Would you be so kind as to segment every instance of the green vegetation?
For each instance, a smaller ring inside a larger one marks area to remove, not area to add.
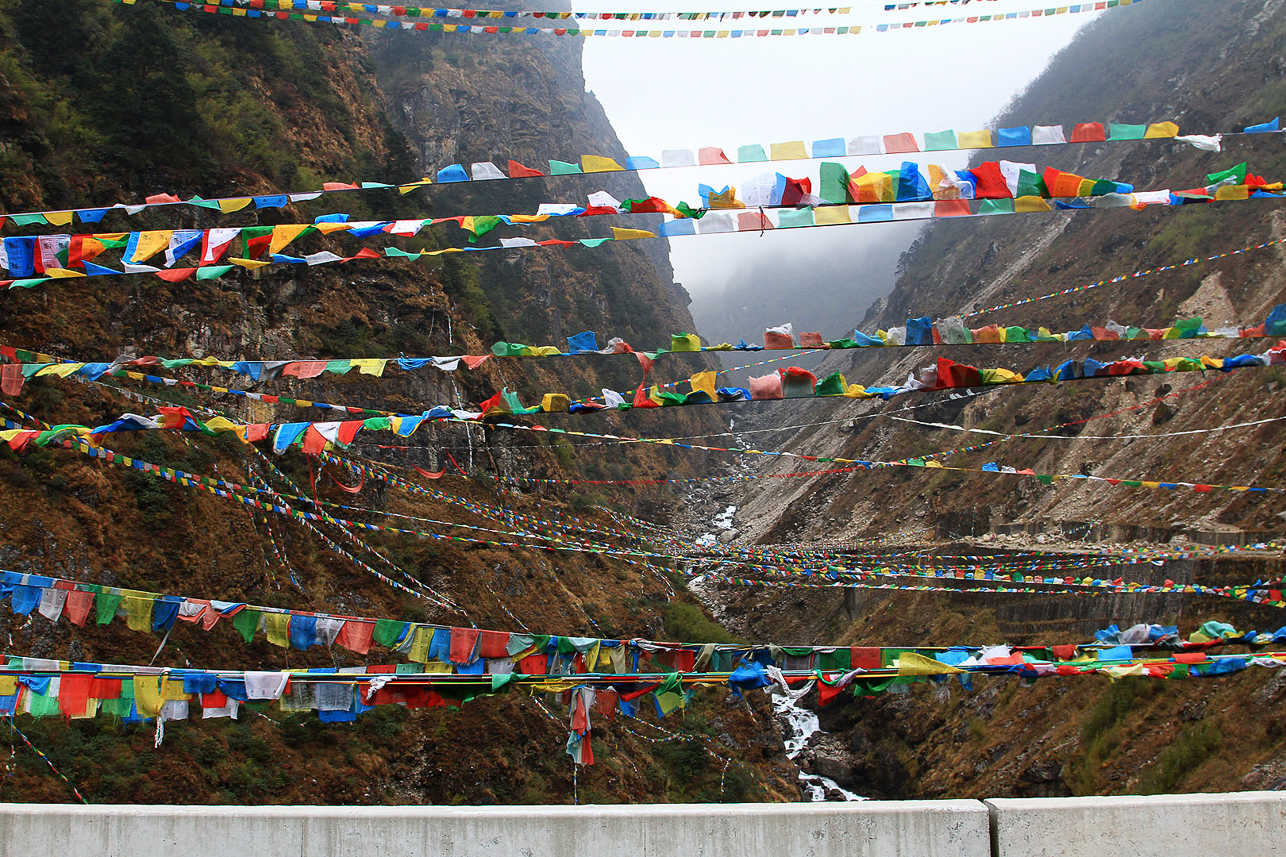
[[[666,605],[664,616],[664,629],[665,639],[679,642],[694,641],[725,643],[735,643],[743,641],[706,616],[700,607],[692,603],[675,600]]]
[[[1104,763],[1122,744],[1121,723],[1137,706],[1154,696],[1159,691],[1155,681],[1147,678],[1130,677],[1115,681],[1103,692],[1083,722],[1081,729],[1081,753],[1067,764],[1066,782],[1075,794],[1095,794],[1099,792],[1098,774]]]
[[[409,176],[415,171],[407,145],[385,120],[379,132],[387,152],[375,153],[362,144],[357,125],[376,95],[371,87],[355,105],[339,93],[332,75],[316,73],[345,63],[338,31],[322,27],[257,27],[212,16],[187,16],[155,6],[96,5],[72,0],[0,0],[0,74],[6,82],[0,102],[6,121],[0,167],[0,203],[7,209],[114,202],[122,196],[166,190],[206,194],[240,184],[240,178],[256,174],[278,188],[316,187],[320,178],[360,172],[363,178]],[[288,141],[303,112],[316,112],[335,136],[330,146],[313,139],[308,160]]]
[[[1210,758],[1222,746],[1222,738],[1216,725],[1206,722],[1199,722],[1187,728],[1163,751],[1155,764],[1145,772],[1141,779],[1140,792],[1144,794],[1155,794],[1172,792],[1178,787],[1185,776],[1194,771]]]

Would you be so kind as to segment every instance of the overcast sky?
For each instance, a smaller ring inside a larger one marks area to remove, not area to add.
[[[628,153],[660,158],[661,149],[719,146],[734,160],[738,146],[862,135],[984,128],[1044,67],[1050,57],[1070,41],[1077,29],[1104,12],[875,33],[872,23],[1032,9],[1037,0],[977,0],[968,4],[918,8],[899,13],[854,6],[850,21],[866,23],[862,34],[714,40],[586,38],[583,66],[588,89],[597,94]],[[697,315],[702,301],[736,286],[729,279],[764,258],[790,256],[805,270],[811,255],[859,250],[866,242],[908,242],[915,231],[893,224],[822,229],[813,234],[719,235],[671,240],[676,277],[694,296]],[[651,194],[697,204],[700,181],[720,188],[772,169],[794,176],[811,175],[816,182],[818,161],[644,172],[640,174]],[[753,7],[730,0],[692,4],[667,0],[574,0],[576,10],[627,11],[739,10]],[[850,170],[860,163],[875,169],[890,169],[903,159],[899,156],[845,160]],[[936,154],[919,160],[961,167],[965,157]],[[834,22],[829,16],[810,16],[799,23]],[[672,21],[666,27],[699,26],[698,22]]]

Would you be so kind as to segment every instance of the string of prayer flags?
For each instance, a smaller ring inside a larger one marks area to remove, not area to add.
[[[298,0],[286,0],[289,4],[284,10],[279,4],[276,11],[271,11],[262,0],[241,0],[233,5],[190,3],[183,0],[156,0],[177,9],[266,21],[289,20],[327,24],[365,26],[384,29],[483,35],[522,35],[627,38],[733,39],[812,35],[816,36],[860,34],[864,29],[861,25],[798,27],[708,29],[700,30],[668,29],[600,29],[553,27],[529,27],[483,23],[475,24],[439,23],[436,17],[430,22],[331,14],[321,11],[328,6],[338,12],[342,6],[371,15],[366,4],[329,3],[324,0],[307,0],[303,11],[295,11]],[[1143,0],[1100,0],[1094,2],[1004,13],[962,16],[884,23],[865,28],[867,32],[884,32],[954,24],[971,24],[1098,12],[1143,2]],[[759,14],[787,18],[791,10],[776,10]],[[117,3],[136,0],[108,0]]]
[[[571,722],[568,750],[579,763],[591,764],[589,711],[603,712],[603,702],[629,717],[635,716],[634,701],[652,695],[659,717],[684,706],[699,687],[725,686],[738,695],[749,689],[775,690],[805,683],[804,692],[816,686],[820,706],[846,693],[856,697],[876,695],[898,685],[945,681],[955,675],[968,690],[972,675],[1011,676],[1029,681],[1099,675],[1114,679],[1132,675],[1157,679],[1216,678],[1254,667],[1276,669],[1286,664],[1286,652],[1270,650],[1241,654],[1214,654],[1204,651],[1138,651],[1128,644],[1081,653],[1075,645],[1021,650],[1002,645],[929,650],[835,647],[823,654],[794,654],[797,647],[779,647],[774,651],[721,653],[718,666],[707,671],[694,671],[690,660],[656,658],[656,671],[642,672],[598,655],[599,671],[535,673],[529,670],[551,667],[546,656],[495,659],[504,670],[451,673],[386,665],[304,670],[207,670],[75,662],[12,656],[0,671],[0,714],[85,719],[101,715],[120,717],[127,723],[157,721],[158,743],[166,722],[185,721],[198,709],[203,719],[237,717],[241,704],[267,703],[284,712],[316,711],[322,723],[351,722],[379,705],[396,705],[408,708],[457,707],[476,698],[517,690],[532,694],[557,693],[568,703]]]
[[[1064,474],[1041,474],[1030,468],[1018,469],[1007,467],[983,468],[949,467],[927,457],[897,461],[879,461],[834,457],[813,456],[800,453],[739,447],[720,447],[698,444],[671,438],[626,437],[618,435],[530,426],[497,421],[494,427],[518,431],[536,431],[633,443],[659,444],[675,448],[740,455],[755,455],[797,459],[813,463],[829,463],[851,465],[845,472],[854,472],[886,467],[910,467],[966,473],[1030,477],[1047,486],[1061,480],[1078,480],[1119,488],[1142,488],[1150,490],[1175,490],[1180,488],[1205,493],[1215,489],[1257,493],[1286,494],[1286,489],[1279,488],[1183,481],[1141,480],[1087,475],[1082,473]],[[1239,552],[1240,546],[1222,545],[1212,549],[1198,548],[1182,551],[1166,550],[1165,557],[1182,558]],[[520,484],[555,484],[565,480],[530,477],[511,477],[489,476],[492,480]],[[1260,545],[1254,549],[1263,549],[1272,545]],[[677,484],[685,479],[674,479]]]
[[[599,247],[609,241],[686,236],[733,232],[761,232],[766,229],[817,228],[897,221],[931,220],[946,217],[1013,215],[1096,208],[1167,206],[1218,202],[1276,200],[1284,197],[1279,183],[1259,185],[1221,185],[1212,192],[1209,187],[1173,193],[1167,190],[1125,194],[1111,193],[1081,201],[1053,200],[1053,206],[1042,196],[1028,195],[1010,199],[953,199],[790,208],[732,213],[708,213],[699,220],[689,217],[662,222],[659,232],[613,227],[612,237],[536,241],[526,238],[501,238],[498,246],[464,246],[411,252],[388,246],[382,252],[366,246],[348,257],[324,250],[302,256],[273,253],[266,259],[228,256],[225,263],[163,269],[122,260],[120,269],[82,260],[79,268],[37,266],[34,253],[35,240],[73,238],[78,236],[32,236],[2,239],[0,264],[8,268],[11,279],[0,280],[8,288],[31,288],[51,282],[98,276],[151,274],[174,284],[194,277],[197,281],[217,279],[239,268],[254,270],[271,265],[308,265],[341,264],[376,259],[399,259],[411,261],[451,253],[479,252],[544,247]],[[350,237],[383,234],[401,235],[394,222],[374,222],[367,224],[339,224]],[[284,224],[273,227],[244,227],[241,231],[247,254],[263,255],[272,240],[268,235],[246,237],[254,229],[280,230]],[[421,226],[434,221],[410,221]],[[136,233],[116,233],[130,237]]]
[[[1007,368],[980,368],[943,358],[897,386],[865,386],[848,383],[839,372],[820,379],[796,367],[751,379],[749,388],[717,387],[713,401],[705,389],[695,389],[686,394],[666,392],[655,386],[646,392],[641,386],[631,402],[618,394],[571,403],[566,412],[580,414],[645,407],[666,407],[818,397],[887,398],[908,393],[1000,385],[1044,383],[1210,370],[1228,371],[1286,363],[1286,340],[1260,355],[1244,354],[1231,357],[1176,357],[1153,361],[1126,359],[1107,362],[1067,360],[1055,367],[1037,367],[1024,375]],[[479,411],[465,411],[439,406],[417,415],[379,416],[355,421],[236,424],[220,416],[201,421],[185,407],[160,407],[155,417],[128,414],[101,426],[65,425],[42,431],[18,429],[0,431],[0,440],[19,452],[29,444],[43,446],[72,437],[97,446],[105,435],[122,432],[169,430],[216,435],[232,431],[248,443],[271,439],[276,453],[297,445],[314,454],[328,448],[347,448],[362,430],[391,431],[408,437],[426,421],[449,418],[477,420],[509,415],[539,413],[553,401],[543,399],[540,405],[524,407],[516,394],[504,389],[479,405]]]
[[[659,159],[647,156],[629,156],[624,167],[611,159],[589,154],[574,160],[581,165],[551,160],[548,174],[509,159],[508,175],[494,163],[452,164],[435,171],[434,176],[394,183],[370,181],[329,181],[312,190],[206,199],[198,195],[185,199],[160,191],[134,203],[116,203],[107,207],[32,211],[0,215],[0,227],[65,226],[72,222],[99,223],[109,212],[131,216],[154,209],[183,205],[229,214],[252,206],[255,210],[274,209],[338,194],[396,190],[403,195],[435,184],[545,177],[572,172],[595,172],[600,165],[611,170],[633,171],[783,160],[809,160],[915,152],[937,152],[1027,146],[1067,145],[1072,143],[1175,139],[1217,153],[1224,137],[1251,134],[1281,133],[1278,119],[1245,127],[1241,132],[1230,131],[1179,136],[1177,123],[1167,120],[1140,125],[1087,122],[1073,124],[1070,138],[1064,125],[1037,125],[970,132],[944,131],[937,132],[881,134],[826,138],[807,143],[803,140],[771,144],[767,149],[759,144],[737,146],[735,159],[727,157],[722,148],[664,149]],[[86,261],[105,248],[90,240],[84,249]],[[739,13],[648,13],[655,15],[697,14],[726,15]],[[440,18],[441,9],[421,11]],[[392,9],[404,8],[411,16],[415,7],[386,7]],[[544,13],[582,15],[592,17],[594,13]],[[281,0],[293,4],[311,0]],[[555,164],[573,168],[555,170]],[[504,17],[523,13],[503,12]],[[379,7],[361,4],[367,10]]]

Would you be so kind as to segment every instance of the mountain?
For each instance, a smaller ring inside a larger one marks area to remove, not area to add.
[[[1281,683],[1270,672],[1251,671],[1224,682],[1039,682],[1032,690],[997,681],[974,690],[888,694],[822,711],[822,727],[833,732],[811,763],[852,790],[878,797],[967,797],[1276,788],[1286,767],[1286,740],[1254,714],[1279,704]],[[901,396],[887,402],[796,401],[737,415],[758,449],[786,449],[814,456],[893,461],[982,445],[938,458],[946,466],[978,471],[986,462],[1045,474],[1280,487],[1286,461],[1280,421],[1210,432],[1215,427],[1280,418],[1281,374],[1273,368],[992,389],[977,397]],[[860,328],[871,335],[925,314],[939,320],[1122,276],[1119,282],[964,319],[969,326],[1019,324],[1062,331],[1108,322],[1157,328],[1199,314],[1211,329],[1231,323],[1253,326],[1286,297],[1281,249],[1274,246],[1187,266],[1178,264],[1278,239],[1283,233],[1279,202],[1060,212],[933,223],[901,258],[895,289],[870,309]],[[1109,549],[1191,547],[1190,538],[1224,542],[1281,535],[1283,504],[1280,494],[1112,487],[1107,483],[901,467],[791,479],[762,479],[732,496],[742,540],[772,543],[831,541],[861,549],[871,538],[899,535],[912,546],[936,530],[931,552],[945,555],[1040,549],[1095,549],[1075,543],[1089,530],[1105,532]],[[1286,3],[1198,2],[1141,4],[1100,16],[995,120],[995,127],[1084,122],[1144,123],[1173,119],[1186,134],[1233,130],[1271,119],[1286,101]],[[839,645],[1004,643],[1041,645],[1086,637],[1109,623],[1155,622],[1191,628],[1215,618],[1244,628],[1280,625],[1278,612],[1209,598],[983,596],[794,589],[782,592],[725,588],[711,596],[721,619],[746,636],[827,640]],[[1277,135],[1227,136],[1218,155],[1175,141],[982,151],[974,162],[1007,158],[1154,189],[1203,187],[1208,175],[1244,162],[1271,181],[1284,177],[1286,164]],[[939,358],[1022,371],[1067,360],[1261,353],[1272,341],[1096,342],[834,352],[815,373],[843,372],[850,383],[897,384]],[[1132,580],[1222,583],[1280,579],[1285,569],[1276,554],[1255,559],[1222,558],[1102,572]],[[778,474],[818,465],[772,458],[759,472]],[[1135,279],[1130,273],[1169,265],[1175,268]]]
[[[364,476],[293,452],[261,455],[234,438],[151,431],[107,436],[108,461],[56,444],[18,454],[0,444],[0,569],[132,589],[342,615],[565,635],[713,639],[724,633],[667,577],[644,565],[555,541],[514,548],[529,527],[591,542],[598,527],[623,544],[638,544],[628,512],[664,525],[675,511],[674,493],[561,481],[692,475],[701,463],[644,443],[610,448],[578,437],[481,425],[433,424],[406,438],[370,435],[347,453],[368,468]],[[619,141],[581,79],[577,39],[541,48],[533,38],[473,38],[205,14],[156,4],[110,5],[81,0],[5,0],[0,7],[0,202],[5,213],[132,203],[157,192],[211,197],[315,191],[325,182],[406,182],[456,162],[624,157]],[[494,803],[791,798],[798,793],[765,704],[730,706],[710,697],[674,717],[687,738],[640,723],[641,731],[595,728],[602,761],[572,780],[566,706],[513,694],[407,712],[388,706],[354,723],[318,724],[317,714],[244,709],[240,721],[191,719],[169,725],[163,744],[155,727],[112,718],[23,721],[26,735],[90,801],[182,803]],[[70,359],[112,361],[118,355],[249,360],[486,354],[497,339],[546,346],[588,329],[654,349],[657,335],[693,330],[685,293],[674,283],[663,241],[595,247],[522,250],[441,261],[367,260],[343,265],[236,268],[218,279],[170,282],[146,275],[65,279],[4,293],[0,344]],[[2,401],[48,423],[102,425],[125,412],[152,413],[167,403],[250,423],[335,419],[313,401],[418,414],[439,403],[469,409],[506,387],[528,402],[545,391],[635,390],[643,373],[627,354],[589,362],[490,360],[481,367],[254,381],[203,367],[146,370],[198,384],[230,387],[268,399],[134,380],[33,379]],[[267,226],[305,221],[339,210],[359,220],[526,213],[550,199],[583,203],[587,191],[645,196],[633,175],[361,192],[227,213],[176,206],[129,216],[112,209],[94,229],[108,242],[113,230]],[[12,655],[186,668],[334,668],[405,659],[381,648],[366,658],[326,644],[299,651],[257,640],[247,645],[226,620],[207,633],[182,621],[169,636],[8,614],[2,620]],[[708,430],[715,417],[687,410],[632,419],[549,417],[548,426],[582,431],[678,434]],[[66,787],[35,754],[19,755],[0,800],[66,801]],[[409,250],[467,245],[462,230],[447,222],[400,243]],[[605,232],[577,221],[498,234],[574,238]],[[713,364],[696,354],[658,359],[656,374],[681,378]],[[319,504],[356,527],[283,515]],[[240,486],[226,489],[163,478],[176,470]],[[385,467],[421,486],[417,494],[379,476]],[[407,593],[426,587],[452,601],[455,610]],[[307,235],[298,253],[341,246]],[[551,479],[551,483],[495,483],[492,477]],[[730,746],[754,751],[729,766]],[[32,233],[10,220],[6,236]],[[410,468],[444,474],[430,483]]]

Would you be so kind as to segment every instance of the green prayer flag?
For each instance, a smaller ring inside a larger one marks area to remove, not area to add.
[[[97,611],[97,624],[101,625],[110,624],[116,613],[123,596],[119,594],[104,591],[99,593],[95,599]]]
[[[768,157],[762,145],[756,144],[740,146],[738,150],[737,160],[739,163],[758,162],[768,161]]]
[[[403,639],[409,627],[407,623],[386,619],[378,619],[373,630],[372,638],[375,643],[388,648],[393,648]]]
[[[685,202],[680,201],[675,208],[686,217],[699,220],[706,214],[706,209],[694,209]]]
[[[481,215],[473,217],[473,229],[469,242],[474,243],[481,237],[492,231],[504,222],[499,215]]]
[[[1014,214],[1014,209],[1013,200],[1007,199],[985,199],[980,201],[978,212],[979,215],[995,215]]]
[[[849,172],[840,163],[823,162],[820,167],[819,196],[829,203],[844,204],[849,201],[848,192]]]
[[[251,643],[259,626],[260,612],[244,608],[233,617],[232,622],[234,629],[239,632],[246,643]]]
[[[197,281],[216,279],[220,278],[230,272],[234,266],[230,265],[221,265],[217,266],[208,266],[198,267],[195,277]]]
[[[549,164],[549,174],[552,176],[578,174],[582,173],[581,168],[577,165],[550,159]]]
[[[1215,184],[1228,179],[1235,179],[1237,184],[1245,184],[1246,164],[1242,163],[1230,169],[1206,175],[1209,184]]]
[[[1109,128],[1109,133],[1107,138],[1109,141],[1136,140],[1144,139],[1147,129],[1147,125],[1136,125],[1116,123],[1110,123]]]
[[[1045,182],[1038,174],[1024,170],[1021,170],[1019,177],[1015,197],[1034,196],[1045,198],[1049,198],[1050,194]]]
[[[833,396],[842,395],[846,391],[845,380],[840,372],[835,372],[821,380],[815,387],[815,395],[820,396]]]
[[[955,130],[949,130],[940,132],[924,132],[924,151],[937,151],[954,150],[958,148],[957,136]]]
[[[779,214],[779,219],[778,228],[789,228],[814,226],[814,214],[812,208],[805,208],[796,210],[782,210]]]

